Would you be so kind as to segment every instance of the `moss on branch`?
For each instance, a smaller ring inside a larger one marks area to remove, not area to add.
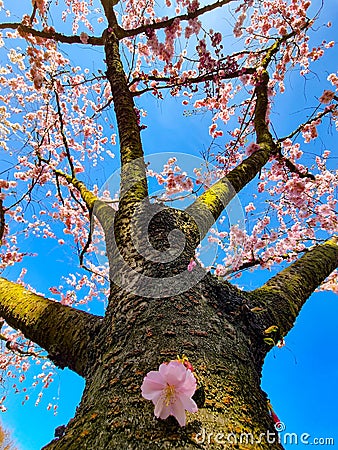
[[[254,153],[235,168],[226,176],[214,184],[197,199],[190,206],[186,208],[186,212],[194,218],[199,228],[201,239],[203,239],[212,225],[220,216],[225,208],[235,196],[242,189],[256,176],[269,159],[270,153],[270,146],[267,147]]]
[[[97,218],[102,227],[105,231],[109,229],[114,219],[115,211],[105,202],[99,199],[93,192],[89,190],[83,182],[72,176],[66,173],[56,169],[55,173],[58,176],[65,178],[67,182],[78,190],[89,211],[92,211]]]
[[[120,146],[121,170],[121,192],[120,207],[138,202],[148,197],[148,191],[145,166],[143,156],[143,151],[138,120],[133,99],[127,84],[126,75],[120,57],[118,39],[113,31],[107,31],[105,35],[105,49],[107,69],[106,75],[110,83],[118,127]]]
[[[59,367],[68,367],[80,375],[84,376],[86,372],[88,352],[92,340],[101,324],[101,319],[96,316],[71,308],[32,292],[19,285],[0,277],[0,314],[11,327],[22,332],[28,338],[46,350],[50,359]]]
[[[293,326],[294,322],[302,307],[308,298],[315,290],[338,266],[338,237],[334,236],[322,244],[316,246],[308,251],[300,258],[295,262],[272,278],[260,288],[256,289],[252,294],[257,302],[263,307],[268,309],[273,319],[273,324],[278,326],[282,336],[289,332]]]

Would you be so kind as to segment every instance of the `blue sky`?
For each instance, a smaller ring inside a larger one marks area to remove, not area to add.
[[[289,432],[310,434],[309,442],[316,437],[334,437],[338,444],[338,433],[335,421],[337,400],[338,356],[336,340],[338,308],[338,297],[328,292],[314,293],[301,312],[294,328],[286,337],[286,347],[280,349],[274,348],[268,356],[264,367],[262,385],[269,396],[275,411]],[[38,393],[31,393],[31,400],[22,406],[22,394],[11,394],[7,403],[8,411],[2,415],[3,424],[11,429],[18,445],[21,450],[37,450],[52,439],[56,427],[66,423],[73,416],[83,388],[83,380],[69,370],[57,371],[55,381],[45,393],[39,406],[34,406],[35,398]],[[179,101],[160,102],[156,100],[148,100],[144,103],[149,115],[143,120],[149,127],[142,134],[146,155],[161,152],[182,152],[198,156],[209,144],[208,129],[210,116],[202,114],[185,118]],[[286,83],[287,93],[276,101],[272,118],[282,135],[291,130],[298,111],[302,111],[309,104],[314,104],[309,95],[320,96],[323,89],[331,87],[327,81],[325,85],[318,81],[317,74],[322,79],[327,78],[322,74],[337,71],[338,50],[330,50],[330,57],[315,65],[315,69],[306,82],[290,74]],[[25,280],[47,295],[49,286],[58,284],[61,276],[78,260],[65,249],[60,252],[55,242],[43,242],[38,243],[41,256],[28,260],[29,272]],[[331,40],[338,36],[338,12],[334,0],[325,1],[327,8],[323,12],[319,23],[334,22],[330,30]],[[254,289],[272,274],[259,271],[253,275],[248,273],[238,281],[247,289]],[[336,136],[326,132],[309,151],[330,147],[336,155]],[[58,399],[58,413],[55,417],[46,407],[53,398]],[[90,52],[94,67],[98,64],[96,59],[101,53],[94,50]],[[5,275],[15,280],[16,271],[9,270]],[[102,314],[102,305],[95,305],[94,311]],[[109,177],[110,171],[105,169],[105,174],[100,173],[100,178]],[[322,28],[319,32],[323,39],[326,29]],[[112,169],[117,168],[117,160],[111,164]],[[242,198],[244,203],[248,200],[246,192]],[[82,52],[82,61],[89,56]],[[73,50],[67,47],[66,51],[70,54]],[[48,274],[42,268],[48,266]],[[296,447],[289,444],[288,448]]]

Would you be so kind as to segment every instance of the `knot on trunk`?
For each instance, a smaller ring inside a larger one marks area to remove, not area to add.
[[[205,270],[194,261],[195,249],[199,244],[201,237],[197,224],[193,217],[186,212],[156,204],[151,204],[147,200],[119,210],[116,215],[115,222],[109,237],[109,248],[111,275],[111,280],[120,287],[127,287],[137,294],[147,297],[162,296],[159,291],[164,292],[169,295],[174,295],[187,290],[205,276]]]

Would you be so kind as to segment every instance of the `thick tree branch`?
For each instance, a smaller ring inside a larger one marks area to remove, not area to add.
[[[269,157],[277,151],[277,146],[273,139],[268,127],[266,120],[266,116],[268,107],[268,83],[269,79],[267,71],[263,69],[259,82],[255,90],[256,96],[256,102],[254,114],[254,123],[257,139],[260,149],[254,153],[235,168],[226,176],[217,182],[206,191],[191,205],[186,210],[196,221],[200,231],[201,239],[203,239],[210,228],[219,217],[232,198],[252,180],[260,171],[269,159]]]
[[[86,372],[88,350],[95,335],[101,323],[101,319],[97,316],[86,313],[61,304],[34,293],[15,283],[0,277],[0,314],[11,327],[22,332],[28,338],[46,350],[50,359],[59,367],[68,367],[83,377]]]
[[[112,93],[118,128],[120,145],[121,171],[121,188],[120,209],[127,205],[133,204],[147,198],[148,192],[143,150],[141,140],[139,123],[133,99],[127,84],[125,72],[121,60],[119,50],[119,43],[114,31],[108,30],[105,35],[105,47],[107,70],[106,74],[110,84]]]
[[[68,183],[76,188],[79,192],[89,211],[93,213],[97,218],[104,231],[109,230],[114,220],[115,211],[105,202],[101,200],[89,190],[83,182],[74,177],[59,170],[55,170],[55,174],[59,177],[65,178]]]
[[[226,176],[217,182],[207,190],[190,205],[185,211],[194,218],[199,228],[200,235],[202,240],[214,223],[220,216],[224,209],[235,196],[242,189],[256,176],[269,159],[271,151],[270,146],[256,152],[234,169]]]
[[[266,325],[273,325],[278,327],[279,337],[283,337],[290,331],[293,326],[294,322],[302,307],[308,298],[315,290],[338,266],[338,237],[334,236],[322,244],[316,246],[305,253],[302,257],[268,281],[266,284],[252,292],[256,304],[258,304],[268,311],[271,322]]]
[[[23,23],[0,23],[0,29],[11,29],[18,30],[19,34],[23,37],[27,34],[35,37],[39,37],[45,39],[51,39],[58,42],[63,43],[72,44],[76,43],[79,44],[83,44],[80,37],[75,35],[71,36],[64,35],[53,30],[46,30],[40,31],[28,26],[21,24]],[[101,46],[105,43],[102,37],[89,36],[87,43],[91,45],[97,46]]]
[[[114,27],[116,34],[124,30],[122,28],[118,26],[113,9],[113,7],[117,4],[119,0],[101,0],[101,3],[103,7],[108,23],[110,27]]]

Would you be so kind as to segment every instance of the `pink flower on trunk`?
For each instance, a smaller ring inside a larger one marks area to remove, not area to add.
[[[196,265],[197,265],[193,258],[192,257],[187,267],[187,269],[190,273]]]
[[[145,399],[150,400],[154,403],[155,407],[154,413],[157,418],[165,419],[170,415],[174,416],[177,420],[180,426],[185,426],[186,422],[185,411],[196,412],[198,409],[196,403],[191,399],[196,389],[196,379],[190,370],[185,367],[181,362],[175,361],[171,361],[168,363],[162,363],[157,371],[150,371],[145,378],[141,387],[142,395]]]

